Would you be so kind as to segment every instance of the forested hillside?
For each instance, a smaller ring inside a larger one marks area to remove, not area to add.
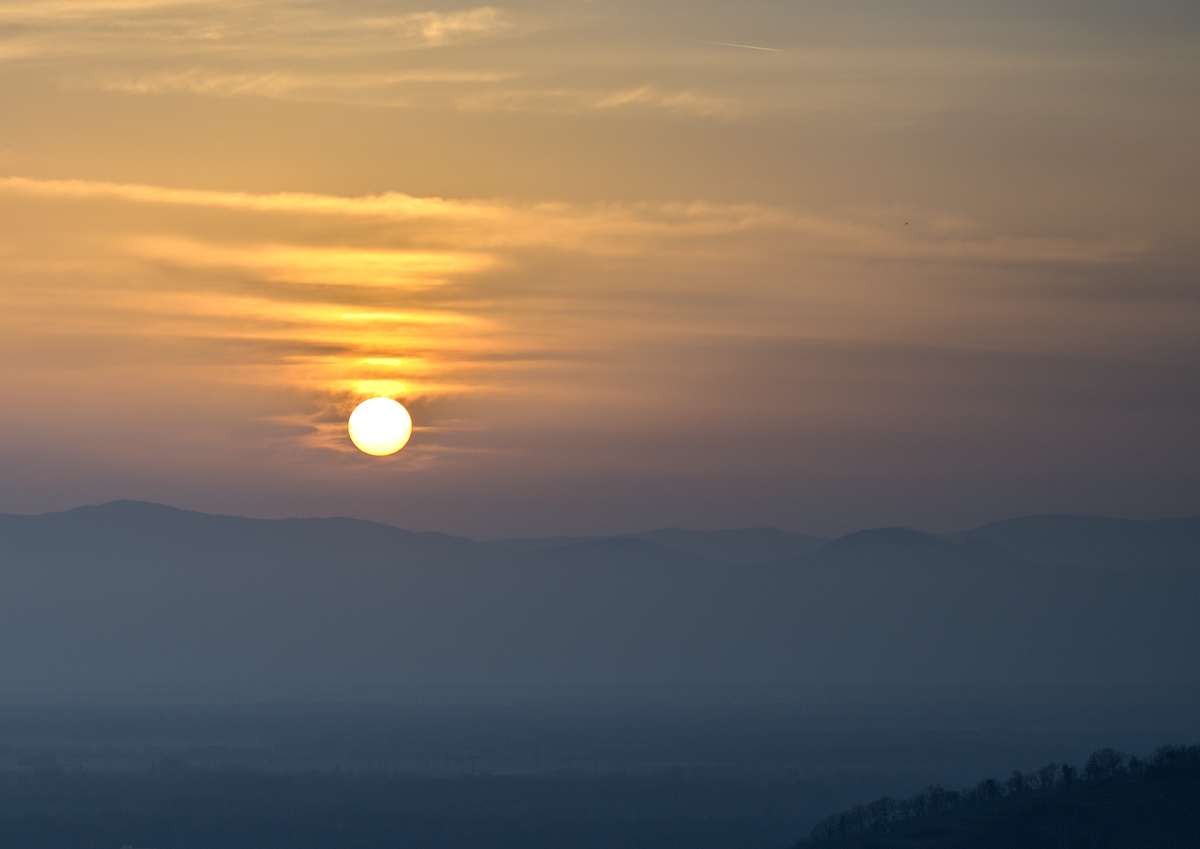
[[[908,799],[881,798],[836,814],[816,825],[810,838],[799,841],[796,849],[880,849],[922,847],[933,849],[1189,849],[1200,846],[1200,746],[1163,746],[1147,759],[1131,757],[1109,747],[1094,752],[1083,767],[1051,763],[1029,773],[1016,770],[1006,779],[987,778],[959,792],[932,786]]]

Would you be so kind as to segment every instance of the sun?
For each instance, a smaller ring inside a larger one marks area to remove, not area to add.
[[[385,456],[399,451],[409,440],[412,428],[411,417],[402,405],[390,398],[376,397],[365,401],[358,405],[349,417],[348,426],[350,438],[362,452],[375,456]]]

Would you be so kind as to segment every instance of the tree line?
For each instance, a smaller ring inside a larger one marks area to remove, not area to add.
[[[915,818],[984,804],[1005,797],[1044,792],[1080,781],[1099,783],[1125,775],[1150,779],[1179,770],[1200,768],[1200,745],[1165,745],[1143,760],[1112,748],[1103,748],[1091,753],[1081,771],[1072,765],[1051,763],[1027,773],[1016,770],[1006,779],[987,778],[968,788],[956,791],[933,785],[909,798],[882,797],[827,817],[814,827],[809,837],[796,843],[798,849],[873,829],[886,829],[889,824]]]

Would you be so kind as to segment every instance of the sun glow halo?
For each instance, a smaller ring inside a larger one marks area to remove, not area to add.
[[[351,440],[362,452],[375,456],[385,456],[399,451],[409,440],[412,428],[411,417],[402,405],[390,398],[376,397],[365,401],[358,405],[349,417],[348,427]]]

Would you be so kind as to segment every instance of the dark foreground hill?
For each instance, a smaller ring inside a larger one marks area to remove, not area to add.
[[[955,793],[933,786],[909,800],[882,799],[832,816],[816,827],[811,838],[800,841],[795,849],[1035,849],[1193,849],[1200,844],[1200,746],[1166,746],[1145,762],[1108,748],[1094,752],[1083,771],[1053,763],[1027,776],[1017,771],[1007,781],[983,780],[975,787]]]
[[[831,541],[770,529],[712,532],[664,530],[623,537],[482,542],[348,519],[257,520],[208,515],[144,503],[120,502],[41,516],[0,517],[0,695],[128,697],[144,695],[428,700],[576,698],[771,701],[820,698],[832,693],[932,696],[948,692],[1040,693],[1048,687],[1090,686],[1125,694],[1156,685],[1196,689],[1200,680],[1200,520],[1153,522],[1053,517],[1015,520],[946,539],[901,528],[864,531]]]
[[[466,775],[436,778],[381,772],[329,772],[273,773],[232,768],[206,769],[167,759],[148,769],[113,771],[28,769],[15,773],[0,771],[0,846],[4,849],[68,849],[146,846],[160,849],[477,849],[483,847],[522,849],[610,849],[614,847],[669,849],[718,849],[778,846],[777,824],[763,818],[763,808],[787,810],[830,795],[822,786],[791,780],[767,779],[748,781],[716,775],[681,781],[668,774],[592,776],[575,773],[526,776]]]

